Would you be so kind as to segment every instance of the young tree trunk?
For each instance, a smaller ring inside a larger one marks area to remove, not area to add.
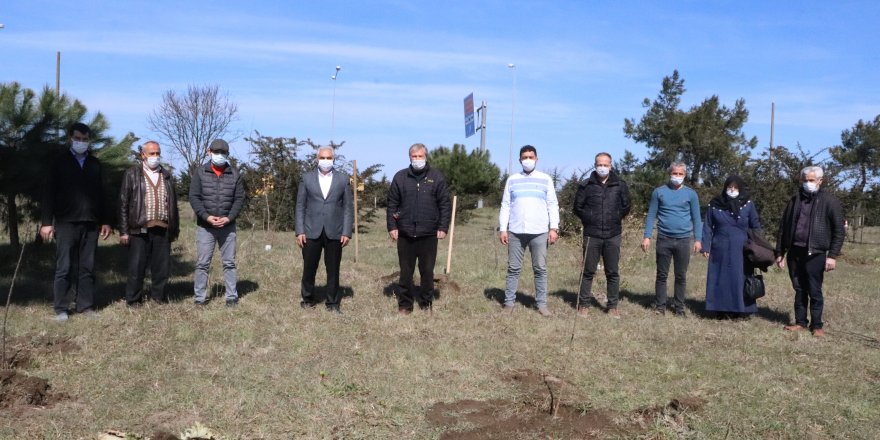
[[[16,202],[15,198],[15,194],[9,193],[5,193],[7,213],[7,229],[9,233],[9,238],[11,246],[17,247],[20,245],[18,223],[19,221]]]

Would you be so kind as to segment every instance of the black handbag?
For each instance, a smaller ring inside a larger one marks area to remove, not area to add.
[[[744,289],[744,298],[747,300],[754,301],[766,295],[763,277],[760,273],[753,272],[752,274],[747,274],[745,278]]]

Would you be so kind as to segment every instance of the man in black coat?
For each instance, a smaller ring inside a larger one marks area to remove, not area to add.
[[[631,206],[629,191],[626,182],[622,181],[612,169],[612,158],[610,154],[603,152],[595,156],[595,169],[584,183],[579,185],[574,204],[574,213],[581,219],[583,226],[585,260],[579,296],[578,313],[585,318],[594,300],[591,290],[592,283],[601,255],[607,282],[607,309],[610,316],[619,319],[620,315],[617,309],[619,294],[619,263],[622,228],[622,219],[629,213]]]
[[[441,172],[429,167],[427,163],[427,149],[424,144],[418,143],[409,148],[410,166],[397,172],[392,180],[387,201],[387,228],[391,239],[397,242],[400,270],[398,308],[399,313],[405,315],[412,312],[414,299],[421,309],[430,311],[434,295],[433,272],[436,259],[438,240],[445,238],[450,224],[451,206],[448,188],[444,177]],[[412,277],[417,262],[422,285],[420,292],[415,296]]]
[[[824,273],[835,269],[845,238],[843,210],[840,201],[830,193],[821,190],[823,168],[816,166],[811,166],[803,169],[800,174],[802,188],[790,200],[783,213],[776,249],[776,263],[782,269],[788,264],[790,276],[795,293],[794,308],[796,322],[783,328],[789,331],[801,331],[809,328],[816,337],[824,336],[822,316],[824,302],[822,288]],[[810,322],[806,317],[809,308]]]
[[[160,164],[161,156],[160,145],[155,141],[148,141],[140,147],[140,162],[127,170],[123,177],[119,201],[119,219],[120,243],[129,248],[128,276],[126,286],[126,301],[129,306],[139,306],[143,300],[142,289],[146,268],[149,263],[152,278],[151,289],[151,299],[158,303],[166,303],[165,287],[168,279],[170,267],[170,244],[179,236],[179,219],[174,179],[172,174]]]
[[[67,293],[72,284],[76,284],[76,312],[94,316],[95,258],[98,236],[105,240],[111,235],[110,220],[112,216],[104,198],[102,164],[89,152],[90,128],[82,123],[74,123],[68,131],[70,146],[69,150],[62,152],[51,165],[43,198],[40,235],[44,241],[48,241],[54,236],[56,243],[56,267],[53,286],[55,319],[62,322],[68,319]],[[72,270],[78,267],[78,274]]]
[[[195,214],[197,223],[196,233],[197,257],[194,280],[195,305],[203,305],[207,304],[208,273],[215,246],[219,248],[224,275],[226,307],[234,307],[238,305],[236,254],[236,220],[243,208],[245,197],[245,189],[239,173],[229,162],[229,144],[221,139],[216,139],[209,146],[210,161],[192,170],[189,197],[189,201]]]

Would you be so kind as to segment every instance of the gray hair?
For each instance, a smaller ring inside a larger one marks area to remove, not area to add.
[[[427,148],[424,144],[420,143],[415,143],[409,148],[409,152],[410,156],[413,152],[420,150],[424,150],[426,157],[428,152]]]
[[[317,151],[316,156],[320,156],[321,152],[324,151],[330,151],[333,155],[335,159],[335,153],[334,149],[330,146],[320,146]]]
[[[800,174],[802,178],[806,178],[807,174],[813,173],[817,179],[822,179],[824,174],[823,169],[818,166],[809,166],[802,169]]]
[[[686,164],[682,162],[673,162],[668,168],[668,172],[671,173],[674,169],[679,168],[684,168],[685,174],[687,173],[688,169]]]
[[[158,142],[154,140],[149,140],[138,146],[138,151],[139,153],[143,153],[144,147],[150,144],[155,144],[155,145],[160,147],[161,150],[161,148]]]

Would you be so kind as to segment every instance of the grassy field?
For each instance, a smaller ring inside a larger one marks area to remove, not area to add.
[[[880,252],[875,244],[846,244],[838,269],[826,277],[826,339],[781,331],[790,318],[793,296],[787,274],[773,269],[766,277],[768,289],[757,317],[748,321],[719,321],[703,315],[706,262],[694,256],[689,273],[689,318],[659,317],[652,312],[654,261],[638,248],[640,233],[636,224],[626,230],[622,252],[621,321],[596,312],[588,319],[576,318],[572,303],[577,290],[580,257],[579,238],[564,238],[549,251],[551,319],[523,305],[510,315],[501,315],[498,299],[505,283],[506,253],[493,234],[497,210],[482,210],[455,231],[456,252],[449,283],[444,284],[431,315],[421,311],[398,317],[389,276],[397,270],[396,251],[379,224],[360,238],[360,260],[355,264],[353,245],[345,249],[341,277],[347,293],[341,318],[323,310],[302,310],[298,303],[302,259],[292,234],[240,230],[238,255],[241,304],[236,310],[224,307],[216,256],[212,276],[215,298],[205,309],[192,305],[192,273],[195,249],[194,228],[188,220],[173,250],[172,304],[129,309],[123,303],[125,252],[114,242],[99,247],[99,316],[94,320],[75,315],[65,325],[51,321],[52,246],[29,249],[15,288],[8,324],[10,350],[29,351],[28,360],[16,364],[20,374],[47,379],[57,400],[46,406],[0,406],[0,438],[92,438],[112,429],[148,437],[162,429],[177,434],[201,422],[219,438],[708,438],[872,439],[880,437],[880,293]],[[5,297],[18,253],[4,244],[0,248],[0,291]],[[530,273],[519,284],[525,304],[534,291]],[[446,262],[445,240],[436,265],[440,274]],[[865,240],[880,243],[880,234],[871,230]],[[600,275],[594,288],[601,296],[605,281]]]

